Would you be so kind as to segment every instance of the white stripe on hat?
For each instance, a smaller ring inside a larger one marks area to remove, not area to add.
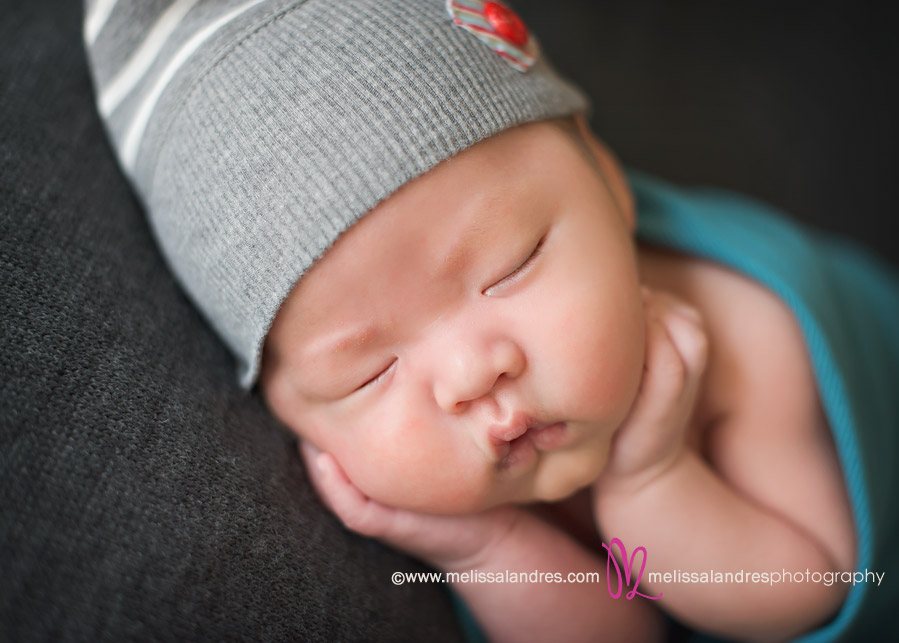
[[[116,4],[117,0],[96,0],[88,10],[88,14],[85,20],[83,36],[86,43],[90,45],[93,44],[106,22]]]
[[[209,38],[217,31],[241,14],[265,0],[251,0],[246,3],[225,14],[205,27],[186,42],[165,68],[153,87],[137,110],[124,138],[121,154],[121,161],[128,171],[133,171],[138,150],[148,123],[159,97],[178,70],[191,55]]]
[[[98,103],[101,114],[105,117],[109,116],[140,80],[155,60],[170,35],[190,9],[196,4],[197,0],[177,0],[162,13],[145,38],[116,75],[100,93]]]

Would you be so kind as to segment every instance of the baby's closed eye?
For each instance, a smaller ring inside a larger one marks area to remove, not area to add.
[[[383,381],[393,370],[398,360],[394,357],[385,365],[372,375],[354,390],[354,392],[371,387]]]
[[[487,288],[483,292],[484,295],[490,296],[503,287],[508,286],[516,282],[526,274],[534,264],[542,252],[546,236],[546,234],[539,239],[536,245],[524,261],[517,265],[517,267],[504,277]]]

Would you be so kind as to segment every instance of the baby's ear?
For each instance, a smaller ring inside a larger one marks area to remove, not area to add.
[[[613,152],[594,135],[586,121],[584,113],[579,113],[573,118],[579,133],[591,152],[598,165],[599,169],[603,175],[615,201],[631,230],[634,230],[636,223],[636,212],[635,201],[622,166]]]

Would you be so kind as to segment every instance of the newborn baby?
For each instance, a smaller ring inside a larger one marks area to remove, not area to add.
[[[634,243],[635,206],[624,175],[611,155],[581,126],[552,121],[520,126],[481,142],[400,189],[350,229],[302,279],[281,308],[266,341],[260,387],[271,409],[305,441],[312,474],[324,499],[350,528],[388,542],[446,570],[602,570],[606,565],[599,534],[647,549],[647,570],[767,570],[774,568],[850,571],[855,561],[852,519],[835,452],[797,323],[777,297],[741,276],[704,260]],[[503,585],[456,584],[488,633],[499,639],[570,640],[632,634],[654,621],[634,614],[651,603],[613,604],[604,585]],[[661,604],[685,622],[716,634],[772,639],[796,635],[831,616],[846,595],[845,585],[685,585],[664,592],[643,576],[642,593],[661,596]],[[561,503],[538,518],[521,506],[536,502]],[[577,542],[595,520],[592,536]]]
[[[896,479],[899,287],[892,273],[857,249],[792,224],[761,204],[722,192],[680,189],[622,167],[586,126],[586,97],[554,72],[526,24],[504,3],[475,0],[269,0],[176,2],[167,7],[122,1],[88,3],[85,35],[101,112],[122,166],[135,188],[166,259],[187,293],[237,358],[240,381],[248,389],[256,384],[272,411],[300,438],[309,473],[324,502],[352,529],[418,557],[445,572],[539,573],[544,582],[467,582],[455,577],[454,588],[493,640],[651,640],[664,636],[666,615],[699,632],[731,638],[784,639],[810,632],[815,640],[870,635],[890,620],[895,595],[879,583],[898,563],[892,546],[899,530],[891,495]]]

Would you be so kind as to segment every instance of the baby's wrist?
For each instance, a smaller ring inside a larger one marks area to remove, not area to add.
[[[594,496],[597,502],[601,502],[610,500],[631,502],[659,487],[666,485],[676,476],[676,472],[687,463],[686,446],[682,446],[661,460],[639,469],[626,472],[607,470],[603,472],[594,484]]]
[[[526,512],[517,506],[508,506],[497,510],[493,510],[483,515],[485,522],[478,527],[484,531],[484,537],[480,545],[475,549],[457,556],[432,559],[427,562],[446,572],[460,572],[475,569],[487,569],[507,552],[515,548],[514,543],[520,540],[528,528],[529,518],[534,519]]]

